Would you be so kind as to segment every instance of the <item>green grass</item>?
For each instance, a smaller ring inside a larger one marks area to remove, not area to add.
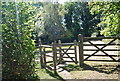
[[[40,68],[40,64],[37,64],[36,67],[36,71],[37,75],[41,78],[39,79],[49,79],[62,80],[63,78],[57,74],[53,74],[55,73],[53,71],[45,70],[47,69],[42,69]]]
[[[55,78],[51,76],[47,73],[46,73],[45,69],[37,69],[37,74],[40,78],[41,79],[55,79]]]
[[[71,71],[76,71],[83,70],[79,65],[75,64],[69,64],[65,66],[63,66],[64,69],[70,72]]]
[[[37,64],[36,67],[36,73],[40,78],[41,79],[55,79],[55,78],[51,76],[47,73],[45,69],[41,69],[40,64]]]

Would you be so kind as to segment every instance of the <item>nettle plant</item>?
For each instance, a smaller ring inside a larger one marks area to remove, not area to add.
[[[2,2],[2,36],[3,43],[2,54],[3,54],[2,61],[3,62],[2,66],[3,70],[3,74],[2,75],[3,79],[33,79],[33,76],[37,76],[35,74],[35,56],[34,52],[35,48],[35,44],[33,39],[31,39],[33,30],[32,28],[34,25],[33,19],[35,14],[35,8],[37,8],[30,3],[21,2],[17,3],[13,2]]]

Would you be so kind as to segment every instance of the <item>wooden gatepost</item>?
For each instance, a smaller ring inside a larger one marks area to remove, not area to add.
[[[44,65],[43,61],[43,57],[42,46],[40,45],[42,45],[40,41],[39,49],[40,53],[39,52],[40,59],[40,63],[42,70],[44,67],[44,66],[43,63]]]
[[[78,41],[74,40],[74,47],[75,59],[75,64],[79,63],[78,62],[77,57],[77,42]]]
[[[83,53],[83,44],[84,38],[82,34],[79,34],[78,37],[78,42],[79,54],[79,65],[82,66],[83,64],[83,58],[84,60],[83,56],[84,58]]]
[[[62,56],[63,58],[62,50],[59,50],[60,56],[60,63],[61,63],[63,59]],[[59,47],[61,48],[61,40],[58,40]]]
[[[57,62],[56,64],[57,60],[57,53],[56,46],[56,42],[55,40],[52,44],[53,57],[53,61],[54,73],[57,74],[57,70],[56,72],[57,68],[56,70]]]

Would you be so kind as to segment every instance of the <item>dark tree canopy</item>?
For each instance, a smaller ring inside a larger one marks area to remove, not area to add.
[[[92,33],[95,32],[97,23],[99,22],[99,18],[94,18],[96,17],[95,13],[93,16],[90,12],[90,9],[88,3],[86,2],[82,3],[84,2],[70,2],[72,3],[67,3],[66,2],[65,7],[68,12],[69,13],[65,14],[65,21],[66,27],[71,33],[72,31],[73,37],[73,39],[77,38],[78,33],[79,34],[83,34],[85,36],[91,36]]]

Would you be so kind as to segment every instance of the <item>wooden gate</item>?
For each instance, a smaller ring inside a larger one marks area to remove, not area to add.
[[[103,49],[108,46],[113,46],[117,45],[120,46],[120,44],[114,44],[113,42],[118,39],[119,41],[120,39],[120,37],[84,37],[83,35],[79,34],[78,37],[79,42],[78,40],[79,50],[79,64],[82,65],[84,61],[108,61],[119,62],[117,61],[119,60],[114,58],[119,56],[120,55],[116,54],[111,55],[106,52],[107,51],[118,51],[116,52],[120,51],[120,49],[116,48],[118,49],[109,49],[111,48]],[[110,60],[98,60],[92,59],[94,60],[87,60],[91,57],[93,56],[102,56],[102,57],[106,56],[110,58],[112,59]],[[95,44],[92,42],[90,41],[102,40],[103,39],[111,39],[111,41],[110,41],[106,44]],[[87,49],[83,48],[86,46],[93,46],[95,48],[97,49]],[[84,54],[85,51],[95,51],[91,54]],[[101,54],[97,55],[97,54],[100,50],[103,54],[104,52],[104,55],[99,55]],[[84,42],[89,42],[89,44],[85,44]],[[85,58],[83,57],[88,56]],[[100,46],[102,47],[99,47]]]
[[[57,44],[56,41],[54,42],[50,45],[41,45],[39,46],[40,52],[40,63],[41,61],[40,65],[41,63],[41,68],[47,68],[48,67],[47,64],[48,63],[52,62],[53,64],[53,69],[55,74],[56,72],[56,66],[64,62],[72,62],[76,64],[78,63],[77,58],[77,43],[75,39],[74,43],[61,43],[60,39]],[[52,61],[47,61],[47,57],[51,57],[52,59]],[[52,50],[49,51],[47,50],[48,48]],[[65,60],[65,59],[69,59],[70,60]],[[50,53],[52,54],[47,54]]]
[[[56,52],[57,58],[58,63],[67,62],[75,62],[73,63],[77,64],[77,43],[75,39],[74,43],[61,43],[60,39],[58,43],[55,43],[56,50],[55,48]],[[68,60],[65,60],[66,59]]]

